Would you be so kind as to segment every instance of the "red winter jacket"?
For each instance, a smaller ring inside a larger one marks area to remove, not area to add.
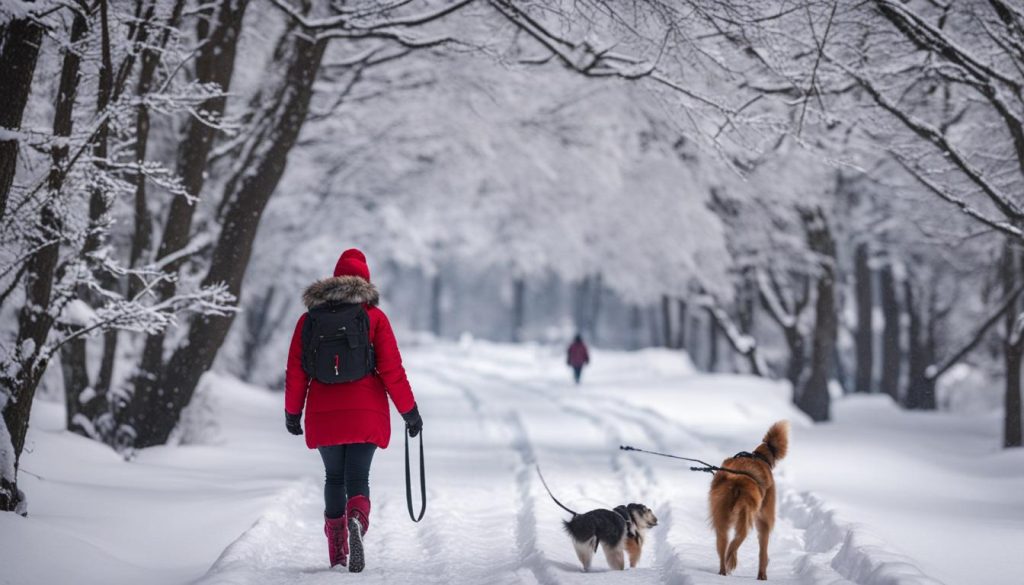
[[[581,367],[589,362],[589,356],[587,348],[583,341],[579,340],[575,340],[570,346],[567,353],[567,363],[573,367]]]
[[[373,443],[384,449],[388,446],[391,434],[389,396],[401,414],[414,408],[415,400],[403,366],[397,342],[387,317],[377,306],[379,295],[375,287],[366,279],[359,276],[342,275],[314,282],[304,293],[303,300],[308,308],[329,302],[363,303],[368,313],[370,325],[370,340],[375,349],[377,372],[352,382],[339,384],[325,384],[310,378],[301,367],[302,346],[301,331],[306,318],[305,314],[298,320],[291,343],[286,371],[285,410],[296,415],[305,412],[305,437],[308,448],[353,443]]]

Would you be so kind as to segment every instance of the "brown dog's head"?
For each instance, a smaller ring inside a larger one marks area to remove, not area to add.
[[[637,503],[631,503],[625,506],[630,519],[637,528],[641,530],[645,530],[658,525],[658,521],[652,510],[645,505]]]

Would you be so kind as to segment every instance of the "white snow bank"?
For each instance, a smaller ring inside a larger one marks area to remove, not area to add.
[[[910,557],[892,551],[892,547],[881,539],[862,528],[839,520],[836,513],[815,496],[807,492],[798,493],[793,490],[785,490],[780,507],[780,513],[805,531],[805,542],[809,552],[806,561],[800,566],[799,571],[809,576],[813,582],[820,570],[820,563],[829,562],[830,566],[849,581],[863,585],[941,585],[940,582],[925,575]]]
[[[757,541],[752,536],[741,550],[736,578],[719,578],[713,536],[706,523],[708,478],[670,460],[617,451],[623,443],[714,460],[754,447],[772,422],[785,417],[793,422],[792,452],[776,469],[782,496],[778,521],[769,546],[771,582],[788,584],[933,585],[1016,584],[1024,570],[1024,557],[1015,550],[1024,531],[1024,452],[999,450],[998,417],[899,412],[885,397],[857,397],[836,401],[833,423],[813,425],[791,405],[788,386],[746,376],[695,374],[684,354],[660,349],[633,353],[595,350],[581,386],[573,385],[562,347],[467,342],[406,346],[406,362],[426,424],[429,505],[425,522],[413,526],[406,517],[400,442],[375,456],[372,486],[375,512],[367,542],[374,554],[361,582],[393,585],[403,583],[718,584],[754,577]],[[209,376],[210,403],[220,430],[214,443],[145,449],[129,464],[104,446],[64,432],[62,405],[36,401],[20,483],[32,501],[28,519],[0,514],[0,582],[23,585],[73,582],[84,585],[212,583],[222,584],[333,583],[346,577],[325,569],[319,456],[283,430],[282,396],[223,377]],[[561,500],[583,509],[639,500],[652,506],[661,518],[639,569],[622,574],[605,571],[603,559],[595,560],[596,573],[582,574],[559,523],[566,515],[551,502],[532,471],[538,461]]]
[[[833,566],[847,578],[872,585],[934,583],[921,574],[952,584],[1016,585],[1024,571],[1024,558],[1018,550],[1024,530],[1024,511],[1019,494],[1024,493],[1024,450],[1000,450],[1000,416],[991,414],[973,416],[900,411],[887,396],[850,396],[834,404],[833,423],[804,428],[794,438],[792,455],[786,463],[783,482],[790,489],[785,510],[798,523],[805,516],[800,507],[809,508],[812,520],[830,528],[817,531],[820,548],[840,545]]]
[[[972,415],[989,413],[1002,409],[1005,395],[1005,384],[1003,380],[989,375],[982,369],[961,362],[951,368],[939,378],[936,387],[936,398],[939,409],[964,414]]]
[[[133,462],[126,462],[108,447],[65,431],[63,404],[36,400],[18,482],[30,501],[27,519],[0,513],[0,583],[14,585],[45,585],[70,582],[79,585],[160,584],[179,585],[200,576],[228,544],[244,531],[280,492],[300,478],[316,472],[320,459],[283,430],[282,397],[228,378],[208,375],[218,397],[222,445],[163,447],[141,450]]]

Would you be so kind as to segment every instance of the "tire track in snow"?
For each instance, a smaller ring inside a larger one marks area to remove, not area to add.
[[[626,467],[635,467],[646,478],[646,482],[638,486],[637,492],[641,494],[643,503],[653,502],[656,493],[665,491],[651,464],[634,457],[628,457],[617,448],[625,442],[620,430],[609,421],[607,415],[590,412],[578,406],[566,404],[564,400],[559,400],[566,412],[575,413],[588,418],[604,429],[612,441],[615,451],[612,457],[616,469],[620,472],[624,493],[631,492],[630,475]],[[655,529],[648,534],[653,535],[655,558],[655,566],[660,581],[666,585],[693,585],[694,581],[680,553],[668,540],[668,533],[673,527],[671,507],[666,503],[655,508],[661,530]],[[627,421],[638,428],[654,442],[658,449],[663,449],[664,445],[657,433],[651,430],[643,420],[632,419]]]
[[[798,491],[786,481],[784,475],[776,475],[778,519],[790,526],[787,532],[773,533],[773,539],[795,536],[800,550],[790,550],[795,556],[791,566],[791,578],[802,584],[811,585],[825,583],[832,585],[876,585],[881,582],[891,585],[942,585],[939,581],[924,575],[914,562],[903,555],[886,550],[887,545],[871,535],[861,533],[856,526],[848,526],[836,519],[835,514],[826,504],[812,494]],[[699,446],[700,453],[721,452],[712,441],[668,418],[649,407],[627,404],[626,409],[633,411],[632,418],[653,417],[677,429]],[[659,451],[670,452],[662,432],[654,431],[648,434]],[[601,401],[621,406],[618,401],[606,396],[594,396]]]
[[[521,562],[530,569],[541,585],[557,585],[559,582],[551,572],[548,560],[537,544],[537,521],[535,510],[535,500],[531,492],[536,462],[536,457],[525,428],[518,414],[512,411],[507,416],[506,423],[514,435],[512,446],[519,456],[518,468],[515,477],[519,499],[519,506],[516,517],[516,538]]]
[[[779,477],[779,524],[772,538],[784,546],[775,553],[781,555],[774,565],[785,572],[771,580],[786,583],[845,585],[877,585],[882,575],[895,585],[941,585],[918,571],[909,559],[886,550],[884,543],[871,541],[863,545],[870,538],[840,523],[830,522],[830,512],[813,496],[793,490]],[[640,430],[649,446],[664,453],[677,450],[681,441],[687,444],[687,452],[714,461],[724,456],[721,441],[706,437],[649,407],[633,404],[605,395],[565,395],[543,382],[526,381],[495,373],[483,373],[456,367],[460,381],[445,375],[446,382],[461,388],[475,403],[478,411],[483,409],[478,398],[464,381],[467,377],[485,388],[521,390],[556,405],[559,410],[598,428],[614,450],[623,442],[623,423]],[[669,530],[654,529],[652,536],[656,570],[663,585],[688,585],[723,582],[704,556],[698,573],[682,551],[669,541]],[[647,480],[636,486],[646,501],[653,495],[669,494],[652,464],[617,451],[609,459],[610,469],[620,475],[627,493],[630,488],[631,467]],[[529,488],[535,454],[527,438],[519,445],[521,461],[517,476],[523,501],[532,501]],[[675,525],[671,504],[656,507],[660,522],[668,527]],[[517,414],[512,424],[525,436],[524,424]],[[533,532],[522,532],[529,537],[536,538],[536,523],[533,519]],[[662,426],[672,430],[671,434],[660,430]]]
[[[476,372],[462,372],[482,381],[485,385],[513,387],[522,389],[545,401],[554,401],[561,411],[586,421],[591,425],[597,427],[606,438],[610,450],[609,465],[620,478],[624,493],[638,492],[645,503],[652,501],[654,486],[660,486],[660,482],[652,466],[642,460],[627,456],[617,448],[625,442],[619,427],[609,421],[609,417],[568,402],[564,396],[552,394],[551,389],[533,383],[510,379],[496,375],[487,376]],[[655,548],[655,568],[660,582],[666,585],[693,585],[694,581],[690,575],[681,555],[668,540],[668,530],[672,525],[670,507],[665,503],[654,511],[665,528],[652,531]],[[632,416],[628,420],[654,442],[658,449],[665,449],[662,436],[650,428],[641,417]],[[634,488],[631,484],[627,466],[637,468],[647,481]],[[519,415],[513,413],[514,423],[525,437],[525,432]],[[536,458],[531,448],[525,457],[528,461],[535,462]],[[527,482],[532,476],[532,463],[525,468]],[[449,379],[450,383],[469,391],[464,383]]]
[[[465,398],[478,421],[486,422],[504,430],[510,438],[508,446],[516,459],[513,473],[517,500],[517,507],[515,527],[515,538],[518,566],[528,568],[539,585],[561,585],[550,568],[550,563],[537,544],[537,520],[535,510],[535,499],[532,494],[533,481],[536,458],[532,443],[519,415],[515,410],[510,409],[500,414],[490,412],[470,387],[463,382],[443,373],[432,370],[421,370],[427,373],[438,381],[456,388]]]
[[[488,490],[486,505],[479,505],[480,500],[471,498],[467,501],[464,492],[439,513],[432,514],[432,521],[417,524],[417,533],[428,556],[453,559],[443,566],[444,576],[443,583],[468,583],[485,582],[495,585],[520,585],[524,580],[517,572],[523,565],[524,554],[518,549],[520,524],[527,519],[517,517],[516,534],[510,543],[503,532],[493,527],[508,525],[506,509],[520,502],[519,486],[517,485],[506,495],[512,500],[504,504],[505,493]],[[522,455],[516,444],[516,433],[504,416],[491,412],[469,387],[440,372],[420,369],[417,373],[425,373],[438,383],[457,390],[457,396],[464,401],[483,436],[497,441],[497,448],[507,450],[509,463],[517,476],[521,466]],[[560,585],[555,581],[535,576],[530,582],[544,585]],[[504,551],[514,551],[514,554],[502,555]]]

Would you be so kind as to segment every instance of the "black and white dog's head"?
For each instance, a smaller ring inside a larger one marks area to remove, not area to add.
[[[645,505],[637,503],[632,503],[619,506],[614,509],[629,522],[631,523],[633,529],[640,532],[645,532],[652,527],[657,526],[658,522],[657,518],[651,509]]]

